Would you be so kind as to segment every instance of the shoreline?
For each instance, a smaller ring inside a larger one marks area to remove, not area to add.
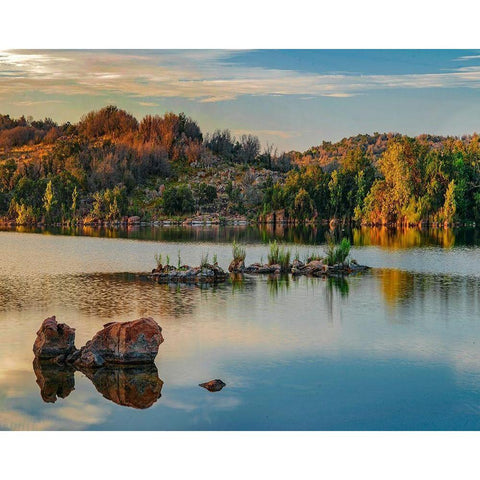
[[[144,220],[137,216],[125,217],[121,219],[112,221],[102,220],[85,220],[47,223],[41,222],[19,223],[14,220],[0,219],[0,227],[25,227],[40,228],[63,227],[110,227],[121,227],[144,226],[151,227],[174,226],[186,226],[190,227],[201,226],[266,226],[275,228],[280,227],[327,227],[331,229],[342,228],[374,228],[401,229],[439,229],[462,228],[477,228],[476,222],[456,222],[449,224],[438,222],[420,222],[416,224],[394,223],[367,223],[351,221],[322,220],[308,221],[299,221],[295,220],[279,221],[254,220],[240,215],[228,217],[221,217],[217,215],[199,215],[199,216],[183,218],[169,217],[152,220]]]

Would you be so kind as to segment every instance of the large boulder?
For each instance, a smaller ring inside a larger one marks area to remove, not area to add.
[[[75,329],[65,324],[58,324],[55,315],[44,320],[39,330],[38,330],[36,339],[33,346],[33,350],[35,357],[41,360],[50,360],[55,359],[62,360],[75,351],[74,340],[75,342]]]
[[[71,358],[75,365],[91,368],[100,367],[106,364],[140,364],[153,363],[158,351],[159,345],[163,342],[162,329],[152,318],[148,317],[128,322],[112,322],[105,324],[103,329],[101,330],[77,352]]]

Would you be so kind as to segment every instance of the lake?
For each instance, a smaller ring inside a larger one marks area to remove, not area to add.
[[[158,285],[137,274],[154,268],[154,255],[160,252],[175,264],[180,250],[182,263],[198,264],[203,253],[217,254],[220,265],[226,268],[231,260],[231,243],[234,238],[247,245],[247,264],[267,258],[268,240],[275,238],[289,243],[301,255],[322,249],[325,229],[276,229],[249,227],[137,227],[124,230],[88,229],[31,229],[21,227],[0,231],[0,429],[25,430],[479,430],[480,422],[480,232],[473,229],[447,230],[414,230],[360,229],[342,233],[353,241],[352,258],[373,268],[367,273],[343,279],[333,279],[251,276],[214,287]],[[165,340],[156,359],[156,370],[115,372],[93,380],[78,372],[34,369],[32,347],[40,323],[51,314],[76,329],[76,346],[80,347],[109,321],[125,321],[151,315],[162,327]],[[220,392],[210,392],[197,385],[217,377],[227,384]],[[161,384],[161,397],[152,403],[147,388],[150,383]]]

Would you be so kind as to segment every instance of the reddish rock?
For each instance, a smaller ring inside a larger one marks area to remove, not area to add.
[[[64,358],[68,355],[72,354],[75,350],[74,342],[75,340],[75,329],[72,328],[65,324],[58,324],[55,315],[44,320],[40,328],[37,333],[37,336],[33,346],[33,351],[36,358],[43,360],[47,359]]]
[[[242,272],[245,268],[244,260],[240,260],[236,261],[235,259],[233,260],[232,260],[228,268],[228,271],[231,272]]]
[[[138,216],[130,216],[132,217],[128,217],[128,224],[132,225],[133,224],[139,224],[140,222],[140,217]]]
[[[215,392],[219,391],[227,385],[220,379],[216,379],[208,382],[199,384],[199,386],[203,387],[211,392]]]
[[[162,329],[151,317],[128,322],[113,322],[105,324],[103,329],[96,334],[78,353],[74,355],[72,359],[76,365],[87,367],[100,367],[106,364],[138,364],[153,363],[158,351],[159,345],[163,342]]]

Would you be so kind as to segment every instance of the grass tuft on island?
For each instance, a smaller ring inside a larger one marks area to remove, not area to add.
[[[162,263],[163,254],[156,254],[155,257],[157,267],[152,270],[150,277],[159,283],[191,283],[195,284],[200,283],[217,283],[224,282],[229,275],[218,265],[216,253],[213,257],[213,263],[209,263],[208,253],[202,254],[199,267],[192,267],[181,263],[181,256],[179,250],[178,257],[177,266],[170,265],[170,260],[168,255],[166,258],[166,264]]]
[[[319,277],[336,276],[344,276],[368,270],[370,267],[360,265],[353,259],[349,259],[351,245],[348,239],[344,238],[337,244],[333,236],[329,234],[327,237],[327,245],[324,257],[317,253],[307,255],[304,262],[300,261],[298,250],[295,254],[293,262],[289,262],[292,256],[290,249],[274,241],[269,243],[268,263],[255,263],[245,267],[243,260],[241,262],[235,259],[230,263],[229,271],[233,273],[262,274],[281,274],[290,273],[295,276],[302,275]],[[234,251],[239,247],[234,245]]]
[[[305,257],[305,261],[301,261],[297,250],[291,263],[292,253],[287,246],[279,244],[276,240],[269,243],[268,261],[265,265],[262,261],[245,267],[246,247],[234,241],[232,247],[233,258],[226,273],[218,264],[217,253],[213,255],[212,263],[209,262],[209,253],[202,253],[199,266],[195,267],[182,264],[180,250],[178,254],[176,266],[170,264],[170,259],[168,254],[164,265],[162,254],[155,254],[156,266],[149,276],[159,283],[218,283],[226,281],[228,277],[228,271],[232,274],[290,274],[294,276],[333,277],[341,277],[368,270],[370,267],[358,264],[355,259],[349,259],[351,246],[348,239],[344,238],[337,244],[332,234],[327,234],[327,245],[323,256],[318,252],[312,254],[308,253]]]

